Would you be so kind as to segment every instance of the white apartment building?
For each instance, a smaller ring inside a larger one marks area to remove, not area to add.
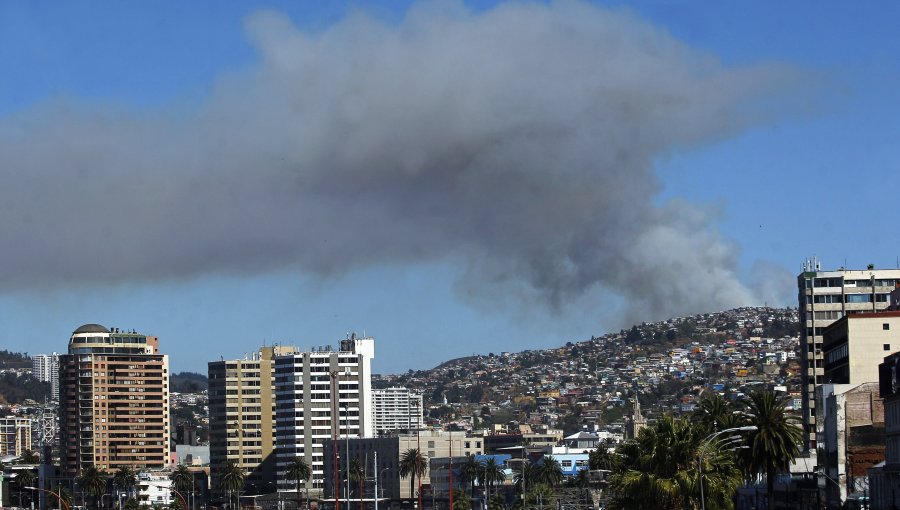
[[[823,337],[825,329],[835,321],[849,314],[874,312],[888,308],[890,302],[889,295],[900,280],[900,269],[881,269],[849,270],[842,268],[831,271],[821,271],[819,261],[807,261],[798,277],[798,291],[799,317],[801,328],[801,367],[803,407],[803,419],[807,449],[816,449],[816,413],[815,386],[824,383]]]
[[[58,402],[59,398],[59,355],[55,352],[49,355],[45,354],[39,354],[32,357],[32,376],[41,381],[51,383],[51,400]]]
[[[137,499],[143,505],[154,507],[167,507],[173,503],[172,482],[167,471],[147,471],[141,472],[137,475],[136,487]]]
[[[372,417],[371,361],[374,357],[374,339],[370,337],[358,338],[355,333],[340,342],[339,350],[335,351],[329,346],[311,351],[275,357],[276,448],[276,467],[279,489],[292,489],[294,484],[286,476],[287,466],[294,457],[303,457],[312,468],[313,476],[306,484],[311,495],[322,495],[323,482],[325,471],[323,442],[333,438],[358,437],[366,438],[375,436]]]
[[[423,402],[422,395],[413,392],[406,388],[398,387],[378,389],[372,391],[373,405],[373,426],[376,434],[380,436],[387,435],[400,431],[417,430],[423,428]]]

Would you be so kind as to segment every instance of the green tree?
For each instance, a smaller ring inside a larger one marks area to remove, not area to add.
[[[98,502],[106,492],[107,486],[107,475],[92,465],[82,469],[78,479],[78,484],[86,494],[94,500],[96,508]]]
[[[615,471],[617,464],[617,456],[613,450],[613,440],[606,440],[598,444],[597,448],[589,453],[589,466],[591,470],[598,470],[610,472]]]
[[[136,498],[131,497],[125,501],[123,506],[124,510],[140,510],[141,506]]]
[[[520,468],[514,475],[514,483],[518,492],[522,493],[537,482],[537,470],[533,464],[528,459],[524,459]]]
[[[229,459],[225,464],[220,473],[219,480],[220,489],[226,492],[231,500],[236,492],[240,491],[244,488],[245,474],[235,461]]]
[[[774,481],[778,471],[787,469],[791,461],[795,459],[799,453],[799,445],[802,438],[802,430],[796,424],[797,417],[786,415],[787,397],[778,398],[772,391],[760,391],[750,395],[746,410],[747,423],[757,428],[746,434],[746,445],[750,448],[743,450],[741,456],[744,469],[747,474],[760,474],[766,476],[768,508],[774,508]]]
[[[420,479],[427,469],[427,457],[420,454],[419,449],[408,449],[401,457],[399,466],[401,477],[410,476],[410,494],[415,494],[416,481],[417,475]]]
[[[27,497],[28,501],[31,501],[32,497],[32,491],[27,487],[34,487],[37,481],[37,475],[30,469],[26,469],[22,470],[16,470],[15,485],[18,490],[20,501],[20,503],[23,497]]]
[[[454,493],[453,510],[472,510],[472,499],[468,494],[464,492]]]
[[[18,464],[36,464],[40,463],[40,457],[38,453],[32,450],[25,450],[22,454],[19,460]]]
[[[698,508],[700,504],[699,468],[700,450],[706,437],[702,428],[693,426],[690,420],[664,417],[653,426],[643,429],[638,438],[620,445],[616,452],[621,459],[609,479],[609,485],[612,496],[610,507],[618,509],[653,508],[672,510],[688,508]],[[741,473],[736,465],[733,454],[714,445],[707,445],[703,457],[703,479],[707,508],[711,510],[731,508],[733,496],[742,480]]]
[[[507,510],[506,500],[503,495],[499,494],[493,494],[488,500],[488,510]]]
[[[556,506],[556,500],[554,490],[548,485],[542,482],[540,482],[535,485],[530,487],[527,491],[525,497],[525,501],[527,506],[532,508],[536,506],[540,508],[552,508]]]
[[[562,469],[558,461],[549,455],[545,455],[542,460],[541,464],[539,466],[537,475],[538,481],[552,488],[557,486],[563,481],[563,474]]]
[[[357,496],[360,501],[360,507],[362,504],[363,482],[365,478],[365,471],[361,458],[357,457],[351,460],[349,468],[349,476],[350,482],[358,485],[358,491]]]
[[[289,462],[287,470],[287,477],[292,480],[295,481],[296,485],[298,508],[302,508],[301,504],[300,491],[301,483],[309,480],[312,475],[312,470],[310,466],[303,458],[298,456]]]
[[[130,497],[137,480],[136,474],[132,468],[128,466],[125,466],[118,469],[112,476],[112,485],[120,491],[123,491]]]
[[[483,477],[486,487],[487,487],[486,496],[493,491],[494,483],[505,481],[505,473],[502,467],[496,462],[495,458],[491,457],[484,463],[483,470]]]
[[[474,490],[476,482],[481,478],[480,474],[482,465],[473,454],[468,454],[465,461],[460,468],[460,475],[464,483],[470,483],[470,496],[474,496]]]

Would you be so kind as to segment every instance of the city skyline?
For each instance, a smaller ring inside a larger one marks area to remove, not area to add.
[[[899,7],[791,4],[772,17],[769,4],[735,7],[707,3],[680,10],[664,2],[439,3],[297,5],[273,2],[217,6],[200,2],[185,7],[172,2],[86,11],[73,2],[46,7],[11,3],[0,6],[0,99],[0,150],[5,254],[0,259],[0,313],[4,348],[31,354],[57,352],[78,324],[96,323],[158,335],[175,371],[204,372],[207,361],[236,358],[263,345],[332,346],[353,330],[380,340],[373,371],[392,374],[471,354],[549,347],[630,326],[632,322],[751,305],[796,306],[796,276],[803,260],[817,254],[826,269],[894,268],[900,249],[877,229],[891,202],[874,191],[895,184],[899,48],[890,23]],[[301,67],[327,79],[325,88],[302,80]],[[841,202],[826,199],[865,194],[873,199]],[[579,92],[595,85],[604,91],[596,97]],[[369,60],[386,70],[365,70]]]

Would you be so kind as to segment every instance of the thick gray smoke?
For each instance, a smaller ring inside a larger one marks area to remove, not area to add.
[[[720,140],[775,116],[767,107],[797,79],[796,73],[779,65],[730,68],[633,17],[573,1],[548,5],[510,4],[477,15],[456,4],[429,4],[415,9],[398,25],[355,14],[318,35],[303,34],[279,13],[261,12],[247,20],[246,33],[261,55],[257,66],[219,79],[208,98],[194,109],[132,110],[60,99],[0,121],[0,289],[53,288],[85,283],[174,279],[214,273],[255,273],[288,268],[325,276],[364,266],[445,260],[458,265],[464,287],[510,288],[556,308],[591,293],[606,292],[619,296],[643,318],[752,303],[756,297],[736,278],[736,249],[717,234],[711,213],[686,203],[656,204],[659,187],[653,163],[670,152]]]

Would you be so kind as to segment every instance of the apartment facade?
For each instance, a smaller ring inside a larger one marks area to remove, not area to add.
[[[41,354],[35,355],[32,359],[32,376],[41,381],[51,383],[51,400],[55,402],[59,401],[59,355],[55,352],[49,355],[45,354]]]
[[[296,352],[296,348],[291,346],[271,346],[265,347],[243,359],[208,362],[210,438],[209,456],[214,488],[219,486],[218,474],[228,461],[234,461],[247,475],[245,483],[248,487],[255,486],[261,490],[267,490],[266,485],[275,479],[275,440],[274,357]]]
[[[31,450],[32,440],[32,419],[13,416],[8,416],[0,419],[0,456],[7,456],[11,455],[20,456],[27,450]]]
[[[422,395],[413,392],[406,388],[399,387],[372,390],[373,406],[373,426],[376,434],[380,436],[396,433],[400,431],[415,430],[423,428],[423,404]]]
[[[827,383],[856,385],[864,383],[878,381],[879,374],[878,367],[884,357],[895,351],[900,350],[900,311],[883,311],[876,313],[857,313],[848,315],[836,321],[825,329],[823,336],[823,382]]]
[[[161,469],[168,467],[171,435],[169,408],[169,356],[159,353],[158,338],[131,331],[121,331],[116,328],[110,329],[98,324],[86,324],[75,330],[70,339],[67,354],[59,356],[60,370],[60,439],[63,476],[74,476],[84,467],[91,465],[108,472],[127,466],[136,470]]]
[[[888,308],[890,301],[889,295],[900,280],[900,269],[882,269],[848,270],[843,268],[832,271],[821,271],[817,261],[807,261],[798,277],[798,306],[801,329],[801,353],[802,405],[805,445],[805,449],[815,449],[817,428],[815,387],[824,382],[824,360],[823,343],[825,329],[838,319],[850,314],[876,312]]]
[[[374,357],[374,339],[370,337],[359,338],[354,334],[341,342],[337,351],[328,346],[311,351],[275,357],[277,477],[280,489],[294,489],[294,483],[286,477],[287,466],[295,457],[301,457],[312,467],[313,475],[306,485],[311,495],[323,495],[324,479],[326,474],[324,443],[331,438],[370,437],[374,435],[372,415],[371,362]]]

